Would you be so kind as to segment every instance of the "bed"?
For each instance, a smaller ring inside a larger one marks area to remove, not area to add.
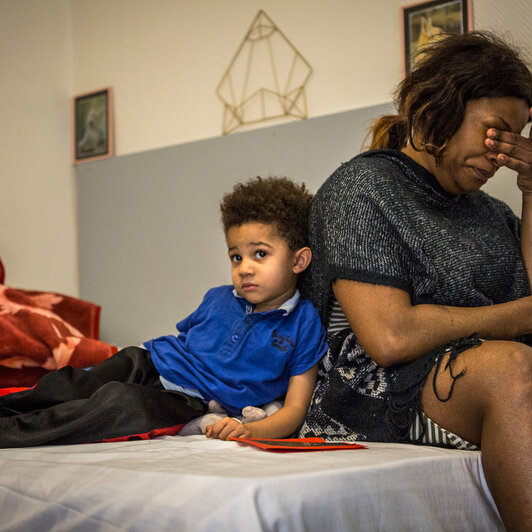
[[[0,531],[59,531],[175,530],[184,531],[342,531],[491,531],[504,530],[484,479],[479,453],[409,445],[369,443],[366,449],[324,452],[274,453],[233,442],[208,439],[201,435],[176,435],[151,440],[0,450]]]
[[[161,531],[342,531],[491,531],[504,530],[483,476],[480,452],[395,444],[367,443],[367,449],[276,454],[234,442],[210,440],[201,435],[176,435],[146,440],[0,450],[0,532],[156,530]],[[313,191],[337,165],[353,156],[361,147],[369,121],[391,108],[390,103],[377,106],[193,143],[108,159],[76,167],[80,256],[80,295],[103,306],[102,339],[105,358],[111,345],[133,345],[172,330],[179,319],[189,314],[198,304],[206,288],[228,282],[226,251],[219,226],[218,205],[221,195],[237,181],[257,175],[286,175],[306,182]],[[66,360],[47,357],[32,369],[6,368],[4,384],[32,385],[41,374]]]
[[[423,446],[369,443],[362,449],[276,453],[232,441],[211,440],[198,434],[178,435],[150,439],[63,446],[48,446],[0,450],[0,532],[152,530],[228,531],[251,530],[280,531],[373,531],[504,530],[484,478],[480,453]],[[66,299],[69,308],[83,308],[90,316],[92,336],[98,331],[99,310],[89,303],[62,295],[9,288],[2,284],[0,290],[0,341],[3,351],[0,361],[0,375],[5,383],[11,369],[1,363],[25,362],[31,365],[17,367],[16,381],[0,390],[0,394],[18,390],[15,384],[36,378],[35,367],[48,371],[69,361],[84,365],[96,352],[98,357],[110,356],[113,346],[92,338],[87,351],[71,350],[67,359],[63,348],[55,348],[80,332],[69,325],[64,307]],[[7,339],[22,334],[24,339],[13,353],[9,352]],[[32,356],[32,347],[36,343],[46,346],[49,355]],[[75,337],[75,347],[85,345]]]

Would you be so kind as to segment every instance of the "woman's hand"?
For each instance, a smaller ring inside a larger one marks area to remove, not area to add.
[[[206,430],[206,436],[209,438],[215,438],[225,440],[229,437],[251,437],[251,432],[247,426],[234,418],[228,417],[224,417],[213,425],[209,425]]]
[[[521,250],[531,285],[532,285],[532,126],[528,138],[521,135],[492,128],[488,129],[485,144],[496,156],[497,166],[506,166],[518,173],[517,180],[518,187],[522,192],[521,233]],[[532,119],[532,108],[529,108],[529,115]]]
[[[497,162],[499,166],[505,166],[518,172],[517,183],[520,190],[524,193],[532,193],[532,127],[528,138],[521,135],[493,128],[489,128],[487,132],[486,146],[492,151],[497,153]],[[532,119],[532,107],[529,111]]]

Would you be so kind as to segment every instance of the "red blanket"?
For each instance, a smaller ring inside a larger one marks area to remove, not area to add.
[[[14,289],[0,284],[0,386],[24,386],[33,385],[44,372],[57,369],[67,365],[81,368],[94,365],[104,360],[116,352],[117,348],[109,344],[98,340],[99,328],[100,306],[76,298],[54,293]],[[25,377],[31,375],[31,379],[21,380],[17,372],[25,367]]]

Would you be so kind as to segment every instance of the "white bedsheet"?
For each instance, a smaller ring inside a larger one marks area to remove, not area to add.
[[[340,532],[351,531],[485,531],[504,530],[486,485],[481,466],[480,453],[409,445],[370,443],[368,449],[360,450],[277,454],[232,442],[207,439],[199,436],[169,437],[146,441],[42,447],[0,450],[0,531],[84,531],[239,531],[243,530]]]

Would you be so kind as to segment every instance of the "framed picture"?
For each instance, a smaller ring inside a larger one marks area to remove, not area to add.
[[[417,55],[425,45],[439,38],[444,34],[453,33],[465,33],[472,30],[472,21],[471,0],[434,0],[409,5],[402,8],[403,20],[404,61],[403,66],[405,75],[410,72],[415,63]]]
[[[73,97],[73,163],[78,163],[111,157],[113,153],[113,135],[111,87]]]

